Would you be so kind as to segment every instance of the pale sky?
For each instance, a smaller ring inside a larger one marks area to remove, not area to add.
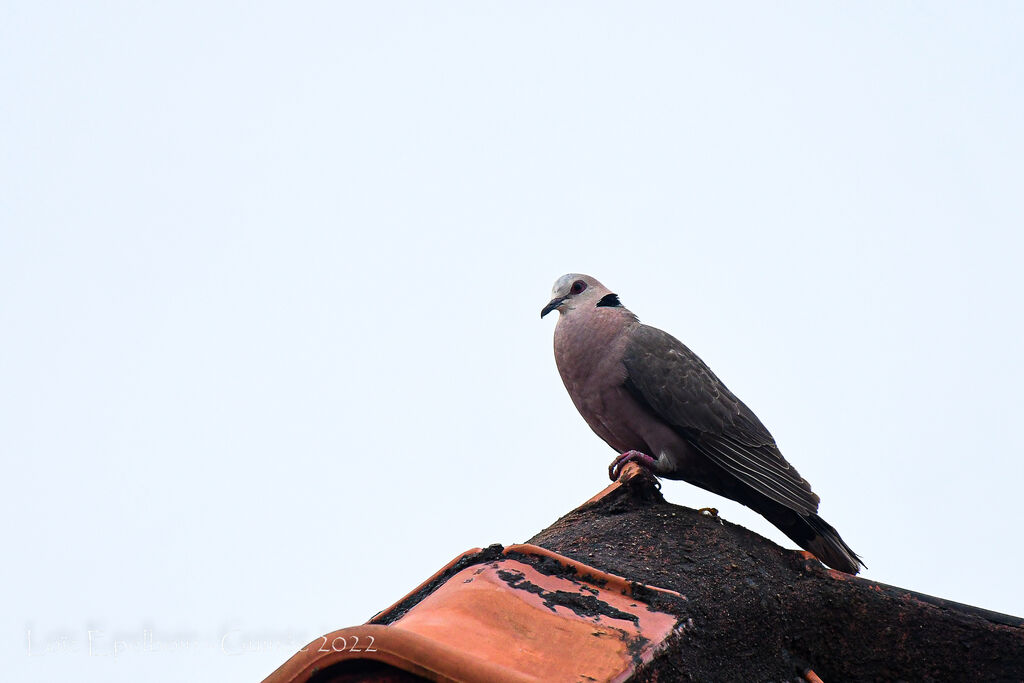
[[[551,354],[552,320],[537,318],[556,277],[573,270],[597,276],[643,319],[688,343],[755,412],[822,499],[821,514],[867,562],[869,579],[1023,616],[1021,527],[1024,246],[1024,6],[1018,3],[81,3],[0,3],[0,454],[0,504],[7,560],[0,565],[0,678],[13,681],[259,680],[318,634],[366,621],[467,548],[523,541],[604,487],[613,452],[582,422],[561,385]],[[788,547],[794,545],[755,513],[681,482],[665,482],[669,502],[710,507]]]

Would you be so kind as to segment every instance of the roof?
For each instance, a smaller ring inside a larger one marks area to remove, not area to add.
[[[522,545],[474,549],[461,554],[402,599],[364,624],[323,635],[284,663],[264,683],[325,683],[329,681],[608,681],[741,680],[976,679],[1021,679],[1024,674],[1024,620],[916,593],[826,569],[807,553],[786,550],[747,530],[705,513],[665,503],[652,476],[632,464],[618,481]]]
[[[413,592],[363,625],[339,630],[317,639],[268,678],[266,683],[294,683],[309,681],[329,670],[331,678],[349,670],[349,666],[367,659],[422,677],[395,680],[526,681],[623,681],[654,657],[669,636],[685,625],[677,615],[685,599],[673,591],[638,585],[532,544],[496,546],[464,552]],[[375,681],[383,669],[377,667],[371,670]],[[675,613],[664,608],[668,604],[676,605]]]

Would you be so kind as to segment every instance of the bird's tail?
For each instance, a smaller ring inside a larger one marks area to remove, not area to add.
[[[849,547],[832,526],[816,514],[799,515],[812,533],[802,539],[795,539],[806,549],[812,553],[825,564],[835,569],[851,574],[857,574],[863,563],[858,555]]]
[[[769,498],[751,487],[742,484],[736,479],[719,478],[714,486],[703,486],[709,490],[742,503],[759,513],[802,548],[808,551],[829,567],[855,575],[863,564],[859,557],[843,540],[835,529],[815,513],[798,511]]]

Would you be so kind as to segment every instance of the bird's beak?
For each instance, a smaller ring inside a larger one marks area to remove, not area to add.
[[[542,309],[541,314],[541,318],[542,318],[549,313],[554,310],[556,310],[567,297],[563,296],[561,297],[557,297],[553,299]]]

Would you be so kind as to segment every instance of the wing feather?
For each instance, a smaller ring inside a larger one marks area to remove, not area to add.
[[[752,411],[735,396],[694,353],[672,336],[654,327],[639,325],[632,331],[623,360],[627,373],[627,386],[648,408],[676,430],[695,449],[730,474],[762,494],[802,514],[814,513],[818,507],[818,497],[811,491],[811,487],[783,457],[772,436]]]

